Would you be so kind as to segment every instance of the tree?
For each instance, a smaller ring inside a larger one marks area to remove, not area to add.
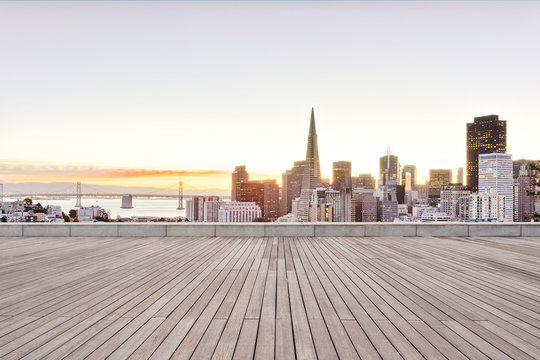
[[[69,216],[73,221],[74,222],[79,222],[77,215],[77,211],[73,209],[72,208],[69,212]]]
[[[7,222],[7,216],[3,216],[0,221],[3,222]]]
[[[539,160],[535,163],[531,163],[530,166],[531,170],[533,170],[533,177],[532,181],[533,189],[532,191],[527,191],[527,194],[535,199],[540,199],[540,160]],[[536,212],[534,212],[531,216],[534,220],[535,221],[540,221],[540,214]]]
[[[33,202],[31,198],[25,198],[23,201],[24,204],[24,208],[27,212],[32,206]]]
[[[103,213],[102,215],[96,217],[95,220],[97,220],[99,222],[108,222],[109,220],[107,213]]]
[[[70,217],[68,216],[63,212],[62,211],[62,216],[64,220],[64,222],[71,222]]]
[[[34,207],[34,213],[46,213],[46,208],[45,208],[39,203],[37,203]]]

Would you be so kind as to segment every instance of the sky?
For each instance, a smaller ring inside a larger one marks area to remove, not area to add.
[[[416,164],[421,183],[428,175],[428,169],[465,167],[465,128],[477,116],[496,114],[508,122],[508,152],[516,158],[540,159],[539,131],[540,127],[540,2],[393,2],[307,2],[209,2],[128,2],[0,2],[0,180],[13,182],[34,181],[77,181],[111,185],[169,187],[180,179],[195,189],[230,188],[230,173],[236,165],[246,165],[253,179],[275,178],[305,156],[311,106],[315,109],[322,177],[331,177],[332,161],[352,160],[353,172],[378,174],[378,158],[384,155],[388,145],[402,164]]]

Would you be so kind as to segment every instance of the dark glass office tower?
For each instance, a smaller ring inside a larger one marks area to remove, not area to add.
[[[489,116],[475,117],[473,123],[467,123],[467,184],[473,193],[478,191],[478,156],[481,154],[496,153],[506,153],[507,133],[507,124],[506,120],[499,120],[498,115],[487,115]]]
[[[246,172],[246,168],[245,164],[240,166],[236,166],[234,172],[233,172],[231,177],[232,181],[231,192],[231,201],[236,201],[239,191],[240,187],[240,183],[246,182],[249,181],[249,175],[247,171]]]
[[[390,154],[390,148],[388,147],[387,151],[387,155],[379,158],[380,162],[379,173],[379,186],[386,185],[398,185],[400,182],[400,178],[398,157]]]

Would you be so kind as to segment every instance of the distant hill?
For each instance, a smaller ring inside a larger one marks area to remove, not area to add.
[[[29,194],[44,193],[76,193],[76,184],[67,182],[55,182],[47,183],[35,182],[11,183],[0,180],[0,184],[4,184],[4,196],[9,196],[9,194],[18,194],[25,193]],[[178,193],[178,189],[165,189],[150,187],[131,187],[89,184],[82,183],[82,193],[138,193],[162,195],[174,195]],[[215,195],[225,197],[230,195],[230,190],[224,189],[212,189],[198,190],[184,189],[184,195]]]

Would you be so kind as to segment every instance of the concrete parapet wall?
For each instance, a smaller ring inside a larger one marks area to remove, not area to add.
[[[227,237],[264,237],[304,237],[351,236],[355,237],[430,236],[464,237],[468,236],[485,237],[500,236],[504,237],[527,236],[535,236],[540,237],[540,223],[285,223],[247,223],[243,224],[203,223],[59,223],[52,224],[42,223],[9,223],[0,225],[0,237],[36,237],[40,236],[63,237],[67,236],[78,237],[167,237],[187,236],[210,237],[218,236]]]
[[[315,235],[315,224],[311,223],[299,223],[279,224],[273,223],[275,224],[264,224],[265,232],[265,236],[276,236],[285,237],[290,236],[311,237]]]
[[[261,237],[265,236],[264,231],[264,224],[255,224],[251,223],[243,224],[215,224],[215,236],[230,237],[230,236],[237,237],[235,236],[250,237]]]
[[[314,224],[314,236],[320,237],[331,236],[346,236],[344,237],[353,236],[365,236],[366,232],[366,224],[344,223],[322,224]]]
[[[416,236],[417,225],[413,223],[409,224],[405,223],[403,224],[399,224],[371,223],[366,224],[365,236],[370,237],[395,236]]]
[[[70,236],[71,232],[71,224],[41,224],[23,223],[20,225],[22,228],[22,236],[29,237],[63,237]],[[2,232],[1,227],[0,229],[0,235]]]
[[[540,236],[540,228],[539,223],[525,223],[521,224],[521,236]]]
[[[216,224],[208,223],[186,223],[182,224],[167,224],[167,236],[197,236],[212,237],[216,236]]]
[[[101,223],[93,224],[86,224],[82,223],[80,224],[71,224],[70,227],[71,231],[70,236],[79,237],[89,236],[94,237],[112,237],[119,236],[118,232],[118,228],[117,224],[99,224]]]
[[[498,226],[498,224],[480,224],[469,224],[469,236],[501,236],[510,237],[521,236],[521,225],[518,223],[514,224],[510,223],[503,226]]]
[[[163,237],[167,235],[167,225],[163,223],[149,223],[145,224],[118,224],[118,236],[137,237]]]
[[[438,224],[432,223],[430,224],[419,224],[420,226],[417,225],[416,236],[457,236],[464,237],[469,236],[469,225],[464,223]]]

